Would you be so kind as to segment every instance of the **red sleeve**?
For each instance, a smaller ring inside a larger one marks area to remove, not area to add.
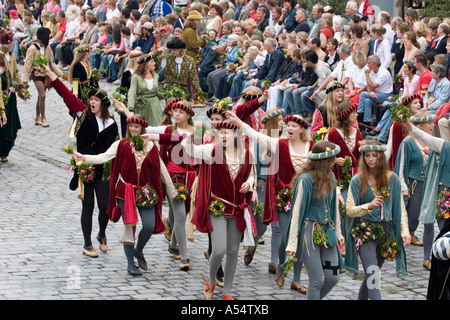
[[[235,109],[235,113],[239,119],[240,119],[245,122],[247,122],[247,118],[255,112],[260,106],[259,102],[257,97],[249,102],[244,105],[240,105]]]
[[[159,143],[160,145],[163,144],[175,145],[179,143],[184,139],[185,135],[186,134],[177,134],[165,133],[159,135]]]
[[[59,95],[63,98],[64,102],[70,111],[74,114],[84,111],[87,107],[84,103],[73,94],[64,84],[61,80],[57,78],[52,83],[53,88],[56,90]]]

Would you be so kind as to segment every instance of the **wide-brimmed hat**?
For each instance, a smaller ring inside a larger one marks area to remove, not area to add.
[[[191,10],[189,13],[188,17],[186,18],[189,20],[199,20],[203,19],[203,16],[196,10]]]
[[[177,38],[172,39],[174,40],[168,42],[166,46],[169,49],[185,49],[186,47],[186,43]]]

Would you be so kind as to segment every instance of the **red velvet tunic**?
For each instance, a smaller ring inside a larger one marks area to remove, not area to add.
[[[275,157],[278,161],[278,166],[275,167],[270,164],[270,174],[267,175],[266,182],[266,188],[263,217],[263,224],[269,224],[278,221],[278,218],[276,202],[276,197],[279,191],[285,187],[289,187],[292,179],[296,173],[294,166],[291,159],[288,140],[284,139],[279,139],[278,146],[278,154],[275,154]],[[314,142],[310,140],[310,145],[309,149],[310,151],[314,143]]]
[[[251,198],[251,192],[243,193],[239,192],[242,185],[248,178],[252,169],[251,155],[245,147],[245,163],[241,164],[235,180],[233,180],[227,166],[222,147],[216,144],[212,151],[211,158],[216,159],[223,158],[222,164],[212,160],[212,164],[203,162],[200,167],[196,197],[196,204],[194,214],[192,218],[192,223],[195,224],[198,230],[203,233],[210,233],[213,229],[210,220],[210,216],[209,205],[212,200],[212,195],[230,202],[240,207],[244,203],[250,204]],[[245,231],[245,222],[243,216],[243,210],[227,204],[225,204],[225,216],[231,218],[236,217],[236,223],[240,231]]]
[[[336,128],[331,128],[328,132],[328,141],[336,144],[340,146],[341,150],[339,154],[335,157],[340,157],[344,158],[345,156],[349,156],[352,162],[351,169],[349,173],[353,176],[357,171],[360,154],[359,149],[361,140],[363,142],[363,137],[360,131],[357,128],[355,146],[353,152],[349,150],[346,143]],[[342,172],[342,167],[334,164],[333,170],[336,180],[343,179],[346,174]]]
[[[155,206],[155,226],[154,233],[160,233],[164,231],[165,227],[162,220],[162,202],[164,199],[164,192],[160,172],[161,174],[159,155],[159,150],[155,144],[142,162],[140,173],[137,168],[135,156],[129,140],[125,138],[120,141],[117,151],[116,157],[112,160],[110,180],[110,195],[108,211],[110,215],[116,206],[116,199],[120,199],[125,200],[125,183],[129,183],[136,187],[142,187],[148,185],[157,192],[158,202]],[[119,173],[122,178],[119,178]]]

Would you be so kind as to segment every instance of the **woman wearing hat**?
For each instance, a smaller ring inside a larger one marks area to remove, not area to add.
[[[135,137],[144,134],[148,123],[141,114],[135,114],[127,119],[127,132],[126,137],[113,143],[109,149],[104,153],[96,155],[85,155],[78,153],[74,153],[75,160],[93,164],[102,164],[113,159],[111,166],[109,206],[108,211],[111,218],[115,223],[122,216],[125,226],[124,233],[120,241],[124,246],[124,250],[128,263],[127,270],[130,275],[142,275],[140,269],[147,270],[147,263],[144,257],[143,250],[153,234],[161,233],[165,229],[162,219],[162,203],[165,191],[162,184],[165,184],[169,199],[173,199],[176,194],[165,166],[160,157],[158,148],[154,142],[148,141],[139,149]],[[150,205],[141,204],[141,200],[138,196],[155,190],[156,199],[152,199],[149,194],[147,200],[154,202]],[[139,211],[142,227],[135,245],[135,235],[137,219],[136,211]],[[139,269],[135,265],[134,256],[138,260]]]
[[[160,105],[160,101],[157,95],[158,89],[158,75],[155,69],[155,61],[153,55],[144,55],[138,59],[138,65],[135,72],[131,78],[130,88],[128,92],[128,108],[132,111],[143,115],[150,126],[156,126],[160,125],[163,119],[164,115]]]
[[[268,98],[268,93],[263,93],[261,89],[257,87],[253,86],[249,86],[243,90],[241,94],[239,99],[233,107],[233,112],[243,121],[249,125],[256,131],[262,130],[264,126],[261,121],[264,116],[264,111],[260,108]]]
[[[336,109],[339,104],[343,102],[348,101],[344,91],[344,85],[341,83],[336,81],[332,81],[327,85],[326,92],[326,96],[323,102],[313,113],[311,129],[310,133],[311,137],[317,132],[320,128],[325,127],[329,129],[336,125]]]
[[[393,171],[397,157],[398,150],[400,145],[403,140],[407,135],[407,131],[404,125],[396,121],[392,121],[389,131],[389,135],[386,147],[386,159],[390,165],[390,169]],[[409,109],[410,116],[414,116],[416,114],[421,110],[422,106],[422,95],[419,93],[405,95],[402,99],[401,102],[405,107]]]
[[[185,22],[182,39],[182,41],[186,43],[186,54],[194,58],[199,53],[200,47],[204,46],[208,43],[206,39],[199,38],[196,31],[198,26],[203,18],[199,12],[195,10],[191,10]]]
[[[89,99],[89,106],[86,105],[71,92],[57,77],[50,67],[46,66],[46,71],[43,75],[49,78],[53,87],[63,99],[69,111],[77,117],[77,121],[74,133],[76,137],[77,151],[83,154],[89,154],[93,155],[105,152],[118,137],[118,127],[116,123],[109,113],[110,101],[106,93],[102,90],[93,89],[88,93]],[[70,184],[70,189],[75,190],[78,186],[79,192],[78,196],[82,201],[81,222],[84,238],[83,254],[92,257],[98,256],[91,243],[92,219],[94,208],[94,193],[97,198],[97,206],[99,209],[99,231],[97,235],[97,239],[100,243],[100,250],[106,253],[107,247],[105,233],[109,218],[107,212],[109,197],[109,181],[102,181],[103,169],[103,165],[94,165],[95,177],[91,183],[85,183],[79,178],[75,169],[73,178]]]
[[[404,246],[408,245],[410,241],[405,207],[401,191],[401,182],[397,175],[388,169],[384,154],[385,147],[374,141],[375,144],[365,144],[358,149],[361,154],[358,171],[351,181],[346,206],[345,227],[347,248],[345,258],[346,267],[352,276],[358,275],[358,255],[363,267],[365,276],[359,290],[358,300],[381,300],[380,281],[380,274],[383,263],[387,259],[396,259],[396,276],[403,276],[407,275],[406,264],[406,256]],[[361,228],[371,234],[369,239],[364,238],[364,234],[358,233],[356,228]],[[388,251],[396,256],[387,256]]]
[[[251,155],[246,144],[242,145],[236,131],[237,127],[229,121],[217,123],[216,128],[220,130],[217,143],[196,146],[191,143],[191,134],[181,142],[183,148],[192,158],[199,158],[203,160],[199,175],[197,192],[194,196],[196,200],[195,211],[191,222],[196,225],[198,231],[205,233],[211,233],[212,247],[212,252],[209,258],[209,272],[204,291],[204,295],[207,300],[212,300],[215,289],[216,274],[226,254],[226,259],[224,271],[224,283],[222,300],[235,300],[231,295],[231,288],[233,283],[237,265],[238,253],[242,237],[244,234],[244,246],[254,246],[252,219],[249,205],[251,200],[253,180],[253,169]]]
[[[355,125],[357,122],[357,112],[356,114],[357,105],[347,101],[339,104],[336,111],[336,122],[335,126],[329,129],[324,139],[334,143],[340,147],[341,151],[336,157],[336,163],[333,168],[333,172],[337,181],[337,184],[341,191],[345,201],[346,199],[348,184],[352,176],[357,172],[359,157],[360,157],[359,150],[360,143],[363,141],[363,137],[359,130]],[[344,173],[344,166],[346,167]]]
[[[277,198],[280,193],[291,187],[292,178],[301,171],[306,161],[306,157],[313,144],[310,140],[307,132],[308,124],[299,115],[291,115],[284,118],[284,122],[287,127],[287,134],[286,138],[281,138],[279,133],[265,131],[265,134],[257,131],[233,114],[229,113],[228,117],[242,130],[244,135],[248,136],[252,141],[256,142],[261,149],[265,150],[267,158],[264,162],[269,166],[266,170],[266,178],[264,204],[264,208],[262,222],[267,225],[271,223],[275,233],[273,236],[273,255],[271,263],[273,267],[269,265],[269,269],[275,269],[277,283],[280,287],[284,285],[285,278],[284,274],[286,265],[286,239],[291,210],[288,205],[278,205]],[[291,284],[291,289],[296,290],[302,293],[306,293],[306,288],[300,284],[300,278],[302,266],[301,259],[298,259],[294,268],[294,278]],[[266,114],[261,121],[266,123],[270,120],[278,123],[284,112],[284,109],[277,109]],[[275,249],[277,258],[275,259]]]
[[[423,198],[423,187],[424,187],[428,161],[430,150],[422,141],[412,136],[407,136],[400,144],[395,164],[394,171],[399,177],[401,182],[403,198],[405,199],[406,210],[408,215],[408,221],[409,231],[411,235],[411,245],[424,246],[424,256],[423,267],[430,269],[431,249],[434,233],[434,223],[424,224],[423,244],[415,234],[419,223],[419,217],[421,210],[421,205]],[[414,116],[410,118],[412,123],[420,129],[431,135],[434,127],[435,115],[426,114],[423,110]]]
[[[87,95],[86,93],[92,88],[98,88],[98,82],[93,79],[92,74],[92,68],[89,61],[91,55],[90,46],[86,44],[78,46],[75,50],[75,54],[74,59],[69,69],[68,82],[72,84],[72,92],[80,99],[86,104],[88,103]]]
[[[291,216],[289,220],[286,251],[288,256],[296,256],[300,257],[308,273],[308,280],[307,300],[322,300],[332,289],[336,284],[343,266],[343,262],[337,244],[344,242],[341,234],[336,195],[336,185],[332,170],[335,159],[340,150],[339,146],[327,141],[319,141],[312,147],[307,160],[301,171],[292,178],[292,191]]]
[[[167,49],[171,50],[171,54],[164,54],[157,56],[155,60],[158,69],[163,66],[164,70],[164,81],[169,85],[173,85],[187,88],[189,84],[194,88],[196,92],[201,92],[200,84],[198,79],[195,61],[192,57],[186,54],[186,43],[176,38],[175,38],[167,44]]]
[[[46,95],[45,90],[51,87],[48,80],[46,82],[45,71],[35,63],[35,59],[39,56],[46,56],[48,60],[48,65],[53,72],[58,76],[62,76],[63,74],[61,70],[55,65],[52,51],[49,45],[49,40],[50,30],[44,27],[40,27],[37,31],[36,35],[37,39],[35,43],[27,50],[26,59],[22,76],[22,82],[26,88],[29,79],[33,80],[34,83],[38,92],[38,98],[36,104],[36,113],[35,124],[47,127],[48,125],[45,114],[45,99]]]

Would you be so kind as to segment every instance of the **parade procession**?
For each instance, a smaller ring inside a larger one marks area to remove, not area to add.
[[[169,315],[276,315],[288,305],[271,305],[269,301],[316,300],[450,300],[450,20],[447,1],[323,0],[0,0],[0,68],[2,95],[0,102],[0,175],[2,208],[0,212],[0,300],[181,300],[185,303],[161,305]],[[245,310],[226,305],[213,305],[204,300],[254,301]]]

